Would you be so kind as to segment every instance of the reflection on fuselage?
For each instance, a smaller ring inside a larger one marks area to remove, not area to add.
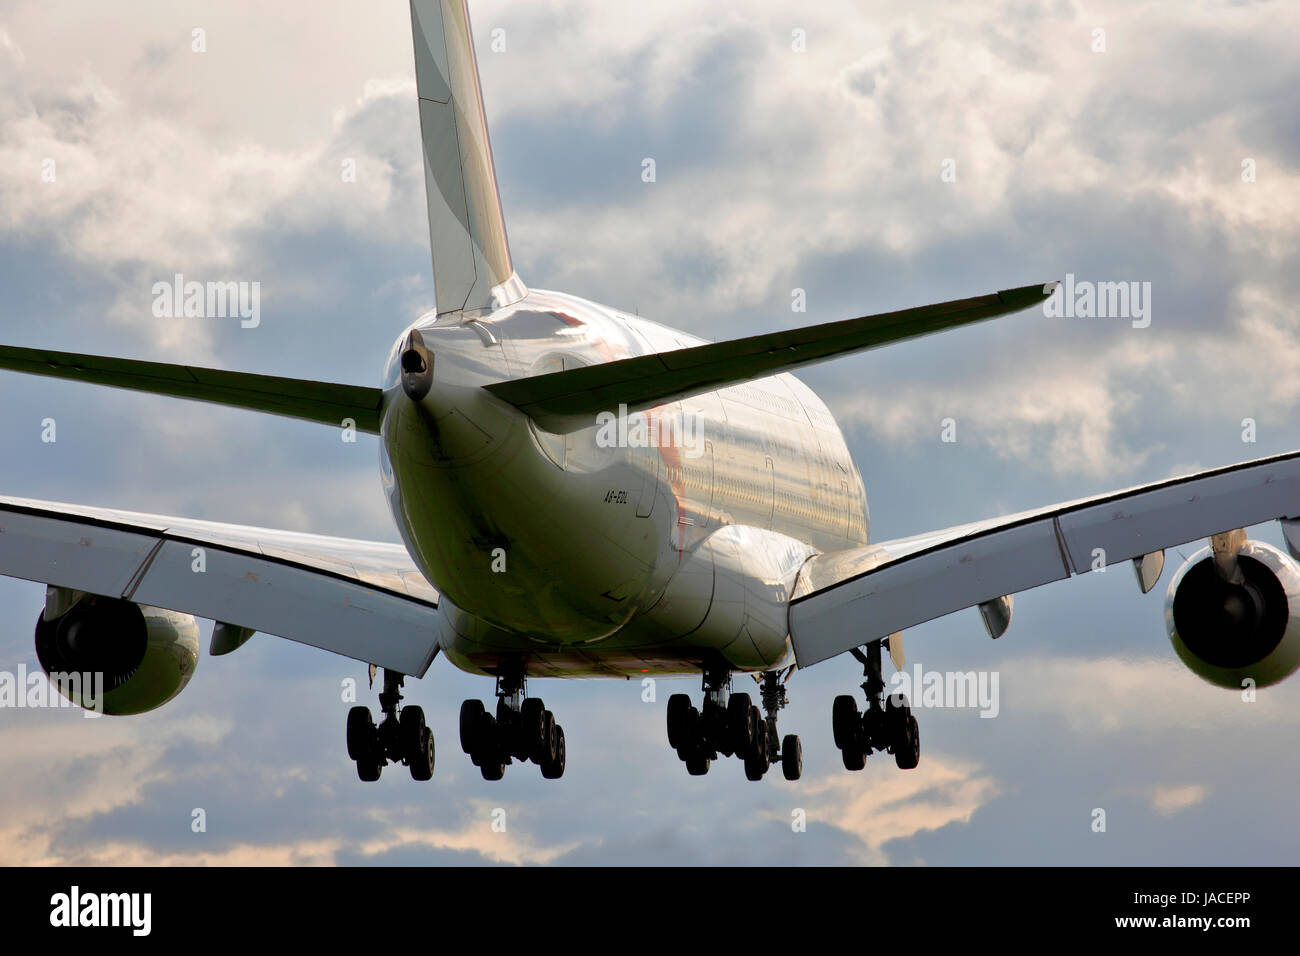
[[[464,669],[491,673],[507,658],[520,659],[531,673],[573,676],[688,672],[719,657],[736,669],[766,669],[789,661],[785,606],[801,565],[814,553],[866,544],[868,524],[864,487],[833,418],[813,392],[791,375],[774,376],[660,406],[645,413],[658,433],[658,445],[637,440],[643,433],[589,427],[567,435],[549,435],[480,387],[491,382],[703,344],[689,335],[568,296],[533,291],[521,302],[482,319],[482,328],[424,319],[417,325],[434,360],[433,389],[415,404],[400,389],[396,345],[386,373],[383,433],[384,481],[397,526],[416,561],[443,597],[440,642],[446,655]]]

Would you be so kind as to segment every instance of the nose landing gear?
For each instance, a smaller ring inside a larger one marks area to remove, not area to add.
[[[844,767],[852,772],[864,769],[866,757],[873,752],[888,752],[893,754],[898,769],[913,769],[918,765],[920,752],[919,727],[905,695],[898,693],[884,697],[885,686],[882,675],[882,648],[887,638],[865,644],[865,649],[855,649],[851,653],[864,667],[865,682],[861,685],[867,699],[867,710],[860,714],[855,699],[848,694],[835,697],[832,712],[832,724],[835,745],[841,750]]]

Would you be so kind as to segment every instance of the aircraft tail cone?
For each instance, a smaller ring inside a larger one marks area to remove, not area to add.
[[[429,392],[432,386],[434,358],[425,346],[423,338],[418,330],[412,330],[409,334],[400,355],[401,383],[404,392],[413,402],[420,402]]]

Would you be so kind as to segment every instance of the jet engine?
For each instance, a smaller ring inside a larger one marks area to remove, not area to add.
[[[1225,543],[1229,536],[1215,536],[1211,546],[1196,552],[1178,571],[1171,582],[1166,601],[1165,621],[1175,652],[1194,673],[1217,685],[1239,689],[1248,678],[1259,688],[1283,680],[1300,666],[1300,567],[1289,556],[1267,544],[1246,539],[1239,531],[1240,540]]]
[[[36,624],[35,643],[37,659],[51,682],[64,696],[83,707],[114,715],[131,715],[153,710],[174,698],[188,683],[196,668],[200,649],[197,623],[193,616],[122,600],[51,587],[47,589],[47,602]]]

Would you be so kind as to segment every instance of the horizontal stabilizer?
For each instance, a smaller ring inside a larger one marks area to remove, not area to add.
[[[692,395],[799,368],[851,352],[870,349],[1022,310],[1045,301],[1056,283],[1023,287],[978,297],[732,340],[485,385],[493,394],[524,411],[543,428],[554,433],[569,433],[590,425],[601,411],[616,411],[621,404],[632,412]]]
[[[358,432],[378,434],[382,393],[380,389],[177,365],[8,346],[0,346],[0,369],[102,385],[248,409],[340,427],[345,419],[352,419]]]

